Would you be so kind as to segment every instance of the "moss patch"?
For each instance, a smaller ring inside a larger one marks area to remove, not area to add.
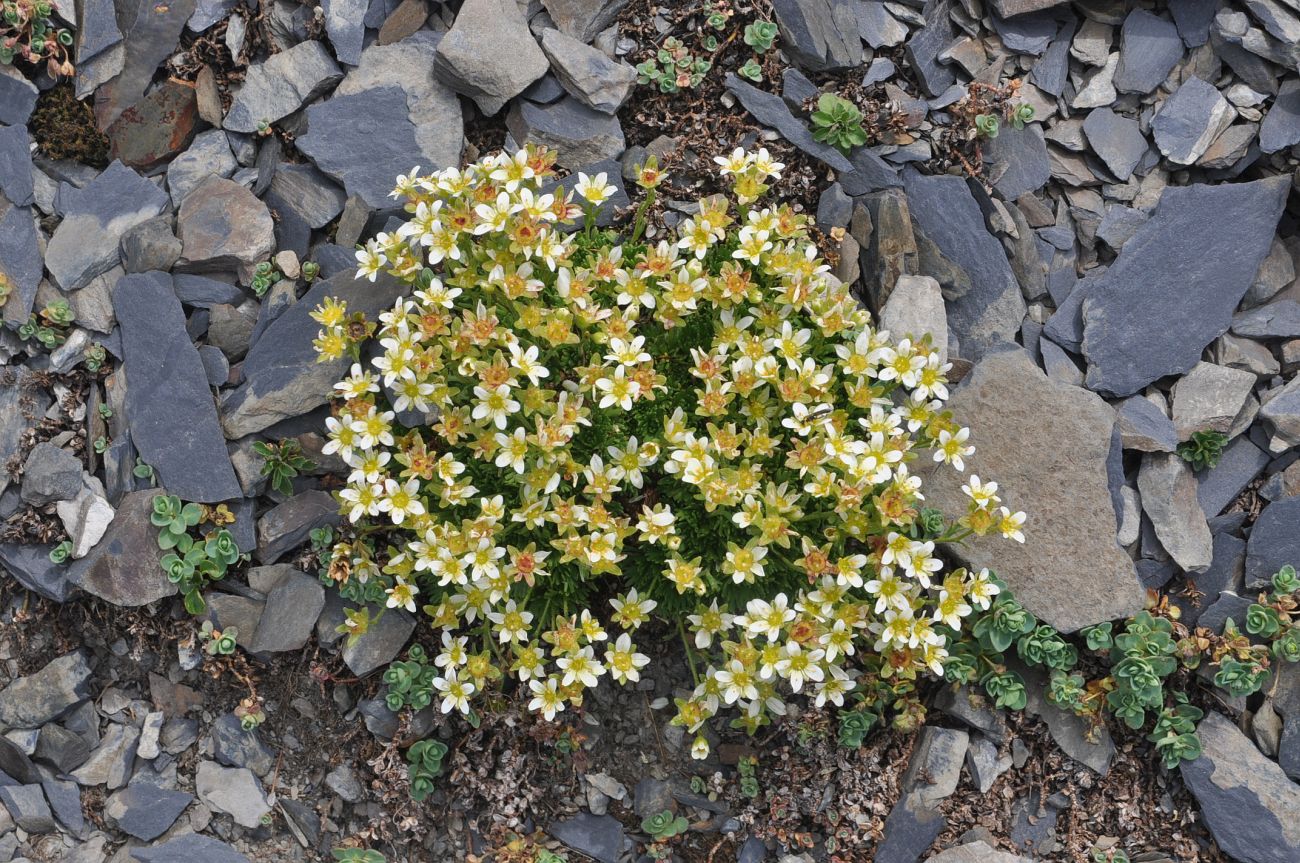
[[[94,114],[90,104],[76,99],[71,84],[60,84],[41,94],[30,120],[29,129],[42,154],[53,159],[70,159],[97,167],[106,167],[109,162],[109,140],[95,125]]]

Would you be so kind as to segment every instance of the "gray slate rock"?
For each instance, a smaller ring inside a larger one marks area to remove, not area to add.
[[[172,231],[170,214],[165,214],[142,223],[128,230],[123,236],[121,245],[123,270],[128,273],[140,273],[156,270],[169,271],[182,254],[182,244]]]
[[[636,70],[626,63],[613,60],[603,52],[555,29],[549,29],[542,34],[541,48],[550,61],[552,70],[567,91],[590,108],[606,113],[615,113],[627,98],[637,78]]]
[[[1300,79],[1288,78],[1283,82],[1260,127],[1259,146],[1264,153],[1271,153],[1288,148],[1300,142]]]
[[[200,761],[195,777],[195,791],[201,801],[215,811],[229,814],[240,826],[250,829],[255,829],[260,826],[262,817],[272,810],[258,778],[247,768],[225,768],[213,761]]]
[[[1069,0],[991,0],[991,6],[999,15],[1006,18],[1056,7],[1069,2]]]
[[[213,757],[224,766],[247,768],[260,777],[264,777],[274,768],[275,754],[261,739],[256,729],[250,731],[243,728],[240,719],[232,713],[226,713],[213,723],[210,732],[213,744]]]
[[[570,818],[547,826],[547,833],[570,848],[602,863],[617,863],[621,858],[626,840],[621,822],[609,815],[597,816],[586,812]]]
[[[226,133],[218,129],[212,129],[198,134],[187,150],[176,157],[167,167],[167,183],[173,204],[178,209],[189,193],[210,176],[229,178],[240,166],[231,150]]]
[[[1172,452],[1176,449],[1179,439],[1173,423],[1158,406],[1144,397],[1135,395],[1123,401],[1117,411],[1117,427],[1121,434],[1123,449],[1146,452]]]
[[[1231,123],[1235,115],[1227,101],[1218,90],[1198,77],[1190,76],[1163,105],[1151,125],[1155,141],[1162,154],[1177,165],[1192,165],[1203,155],[1214,141]]]
[[[61,191],[58,201],[64,217],[52,236],[46,250],[45,266],[59,287],[66,291],[80,289],[115,266],[120,261],[120,239],[127,230],[162,213],[170,203],[166,193],[119,162],[114,162],[82,190],[66,186]]]
[[[16,679],[0,691],[0,729],[38,728],[63,716],[90,696],[91,670],[84,655],[78,650],[55,659],[33,674]]]
[[[1296,525],[1300,523],[1300,495],[1272,502],[1262,510],[1252,530],[1248,541],[1245,576],[1247,584],[1264,582],[1285,565],[1296,565],[1300,560],[1300,534],[1296,530]]]
[[[1266,402],[1261,409],[1259,415],[1278,442],[1285,446],[1292,446],[1300,444],[1300,377],[1296,377]]]
[[[273,563],[305,541],[312,530],[328,525],[336,526],[340,523],[339,506],[330,493],[318,490],[310,490],[294,496],[266,512],[258,521],[258,560],[264,564]]]
[[[34,202],[34,186],[31,157],[31,140],[26,128],[20,125],[4,127],[0,125],[0,194],[12,204],[24,207]]]
[[[1220,5],[1219,0],[1181,0],[1181,2],[1170,4],[1169,8],[1182,39],[1189,48],[1194,48],[1205,44],[1209,39],[1211,24]]]
[[[567,97],[554,103],[541,105],[521,99],[512,104],[506,119],[507,128],[520,146],[531,142],[556,151],[559,164],[573,169],[608,159],[616,159],[625,150],[625,140],[619,120],[616,116],[593,110],[573,97]]]
[[[342,71],[320,41],[308,40],[272,55],[263,62],[249,66],[244,83],[235,97],[223,124],[225,130],[249,134],[256,132],[262,122],[275,123],[326,92],[342,78]]]
[[[557,27],[567,34],[585,43],[589,43],[602,31],[611,25],[630,0],[541,0],[543,6],[550,15]]]
[[[151,841],[166,832],[195,798],[190,794],[177,790],[163,788],[146,781],[135,780],[109,797],[105,804],[105,814],[114,821],[120,830],[140,840]]]
[[[1180,440],[1188,440],[1193,432],[1207,430],[1228,433],[1256,383],[1255,375],[1249,372],[1204,362],[1200,362],[1174,384],[1172,406],[1173,419]]]
[[[1208,567],[1212,559],[1212,536],[1197,496],[1198,485],[1189,465],[1180,456],[1170,453],[1149,453],[1143,457],[1138,483],[1144,511],[1151,520],[1160,543],[1179,566],[1186,571],[1202,571]]]
[[[158,529],[150,521],[153,498],[162,491],[144,490],[125,494],[119,502],[115,517],[101,540],[86,556],[67,567],[68,578],[71,583],[92,594],[120,606],[141,606],[175,594],[178,588],[168,580],[160,565],[163,552],[157,546]]]
[[[912,752],[907,769],[902,781],[904,793],[916,795],[923,805],[934,806],[955,792],[960,779],[962,768],[970,742],[970,734],[965,731],[927,725],[922,728]]]
[[[1128,14],[1121,29],[1120,56],[1114,79],[1114,84],[1118,92],[1148,94],[1162,84],[1182,57],[1184,46],[1174,23],[1137,7]]]
[[[1182,778],[1197,800],[1205,821],[1218,845],[1227,855],[1244,863],[1290,863],[1300,857],[1300,824],[1293,816],[1300,804],[1300,788],[1289,780],[1277,764],[1263,755],[1237,727],[1217,712],[1211,712],[1200,723],[1197,730],[1204,752],[1196,761],[1183,762],[1180,768]]]
[[[132,726],[109,722],[99,743],[85,763],[71,775],[81,786],[92,786],[105,785],[110,791],[125,786],[130,778],[138,747],[140,731]]]
[[[269,594],[251,648],[253,652],[279,652],[296,650],[302,647],[311,635],[325,602],[324,589],[317,578],[297,571],[285,576]]]
[[[370,4],[369,0],[323,0],[322,7],[325,14],[325,28],[339,62],[352,66],[359,65],[366,28],[364,18]]]
[[[1109,108],[1099,108],[1090,112],[1082,127],[1090,145],[1118,180],[1127,181],[1148,150],[1147,139],[1142,135],[1138,122],[1118,114]]]
[[[468,0],[462,6],[452,27],[439,43],[434,63],[435,75],[454,90],[473,99],[486,116],[495,115],[510,100],[547,72],[549,63],[532,35],[520,8],[513,0]]]
[[[875,863],[915,863],[926,849],[930,847],[947,824],[941,812],[925,805],[916,794],[905,794],[896,803],[885,822],[882,836],[874,858]]]
[[[344,645],[342,652],[344,662],[356,676],[361,677],[388,664],[403,648],[415,627],[414,616],[402,609],[389,609],[376,623],[372,623],[366,632],[354,642]],[[379,609],[371,608],[373,621]]]
[[[32,313],[36,294],[44,273],[39,236],[33,207],[6,206],[0,199],[0,269],[6,273],[12,285],[10,297],[4,305],[4,321],[15,327],[20,326],[27,321]]]
[[[208,836],[197,834],[187,834],[148,848],[137,848],[130,851],[132,859],[141,863],[251,863],[248,858],[228,844]]]
[[[184,313],[166,274],[151,273],[123,276],[114,295],[114,309],[122,329],[124,364],[130,382],[126,398],[132,440],[145,462],[152,465],[161,484],[186,501],[213,503],[243,496],[227,452],[202,362],[185,329]]]
[[[20,73],[15,70],[12,74],[0,73],[0,124],[19,126],[26,124],[35,106],[40,91]]]
[[[124,37],[120,66],[114,61],[115,70],[96,91],[94,103],[96,125],[101,129],[108,129],[126,111],[140,102],[154,79],[159,65],[175,51],[185,23],[195,10],[196,0],[177,0],[164,4],[139,3],[121,7],[117,12],[128,20],[120,21]],[[94,15],[95,21],[102,21],[106,16],[101,13]],[[78,98],[83,98],[88,93],[78,92]],[[100,51],[101,56],[108,57],[106,52]]]
[[[1268,250],[1289,188],[1289,178],[1279,177],[1242,184],[1166,188],[1151,219],[1126,243],[1112,267],[1089,284],[1082,298],[1083,350],[1089,362],[1087,385],[1099,393],[1116,396],[1130,395],[1163,376],[1186,372],[1198,362],[1204,347],[1227,330],[1233,310],[1247,290]]]
[[[250,281],[256,264],[269,258],[275,250],[275,224],[265,204],[240,183],[212,175],[186,195],[178,214],[178,235],[184,247],[177,267],[192,272],[204,272],[237,270],[244,281]]]
[[[1035,122],[1019,130],[1010,127],[1003,129],[997,137],[984,144],[984,156],[988,180],[1005,200],[1012,201],[1024,194],[1039,191],[1051,177],[1051,167],[1041,126]]]
[[[1231,326],[1232,333],[1254,339],[1285,338],[1294,338],[1300,336],[1300,302],[1284,297],[1273,302],[1239,314],[1234,317]]]
[[[49,806],[39,784],[16,785],[0,786],[0,801],[8,811],[16,825],[29,833],[42,834],[53,832],[56,826]]]
[[[926,25],[915,32],[906,44],[906,57],[923,88],[930,97],[937,97],[957,80],[951,67],[938,61],[939,54],[948,48],[954,40],[953,28],[949,14],[950,5],[948,0],[940,0],[929,9]]]
[[[803,69],[816,72],[841,70],[861,65],[863,57],[862,43],[858,30],[858,22],[851,5],[830,0],[774,0],[772,5],[774,17],[778,26],[782,49]]]
[[[1107,475],[1114,418],[1112,409],[1091,392],[1050,380],[1021,349],[988,353],[953,393],[949,406],[960,423],[981,430],[980,469],[997,478],[1006,505],[1033,514],[1026,526],[1025,546],[990,537],[973,539],[954,552],[972,567],[989,567],[999,574],[1031,612],[1064,633],[1138,612],[1144,606],[1144,594],[1130,558],[1115,541],[1116,517]],[[925,481],[928,504],[949,512],[964,507],[963,477],[951,470],[936,470]],[[1053,483],[1042,483],[1042,476],[1054,476]]]
[[[76,592],[76,588],[69,579],[66,567],[61,564],[52,564],[48,555],[54,544],[30,545],[6,543],[0,545],[0,567],[27,589],[55,602],[63,603]]]
[[[928,859],[926,863],[1032,863],[1031,859],[1003,851],[994,849],[982,840],[979,840],[956,847],[948,849]]]
[[[939,280],[947,305],[948,328],[957,336],[965,359],[977,359],[996,345],[1013,343],[1025,314],[1025,301],[1000,243],[986,230],[983,215],[964,179],[946,175],[926,176],[910,170],[904,172],[904,183],[913,224],[920,237],[920,270]]]
[[[299,140],[299,146],[328,174],[344,184],[347,196],[359,195],[374,209],[393,206],[390,194],[397,175],[410,172],[413,158],[425,172],[459,164],[464,141],[460,103],[453,91],[435,78],[430,68],[438,43],[431,33],[419,33],[394,45],[372,46],[362,54],[360,65],[341,84],[332,99],[308,110],[309,133]],[[361,128],[352,120],[360,109],[374,121]]]
[[[319,362],[312,343],[320,328],[311,317],[311,312],[329,296],[347,302],[349,310],[364,311],[370,318],[387,308],[408,289],[401,282],[381,274],[374,283],[354,277],[356,271],[349,269],[331,279],[317,282],[308,292],[271,323],[250,349],[243,362],[244,384],[228,392],[222,402],[222,425],[227,438],[236,439],[262,430],[284,419],[301,415],[325,404],[332,385],[345,374],[350,360],[343,358],[329,362]]]
[[[57,501],[71,500],[81,491],[82,462],[69,452],[49,442],[45,442],[35,446],[24,463],[21,494],[24,501],[34,505],[41,506]]]

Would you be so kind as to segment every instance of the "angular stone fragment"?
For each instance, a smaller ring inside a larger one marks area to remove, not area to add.
[[[1156,89],[1166,78],[1183,55],[1184,46],[1174,23],[1140,8],[1136,8],[1128,14],[1121,29],[1120,58],[1115,72],[1114,85],[1119,92],[1146,94]]]
[[[222,424],[227,437],[233,439],[260,431],[282,420],[306,413],[326,403],[333,383],[345,374],[350,361],[346,358],[318,363],[313,343],[320,327],[310,314],[327,297],[336,297],[347,303],[349,311],[361,311],[371,317],[390,307],[395,299],[407,291],[407,285],[383,274],[374,283],[356,278],[354,271],[348,270],[326,281],[318,281],[311,290],[271,323],[250,349],[243,362],[244,384],[228,392],[222,402]]]
[[[955,76],[949,65],[938,63],[938,55],[953,42],[953,28],[949,15],[950,7],[949,0],[940,0],[929,6],[926,26],[915,32],[906,44],[906,57],[914,72],[928,95],[934,97],[939,95],[955,82]]]
[[[216,811],[230,814],[239,825],[251,829],[259,827],[263,816],[269,813],[271,808],[260,782],[252,772],[245,768],[225,768],[212,761],[200,761],[195,780],[195,790],[200,800]]]
[[[129,378],[126,413],[134,445],[165,487],[186,501],[213,503],[243,496],[224,444],[201,359],[185,330],[184,313],[166,274],[149,273],[122,277],[114,294],[114,309],[122,328],[124,367]]]
[[[56,658],[35,673],[16,679],[0,691],[0,729],[36,728],[58,719],[90,696],[91,671],[84,654],[78,651]]]
[[[1147,452],[1173,452],[1179,441],[1178,435],[1173,423],[1160,408],[1144,397],[1135,395],[1123,401],[1119,406],[1117,414],[1117,427],[1121,433],[1123,448]]]
[[[1243,184],[1199,185],[1166,188],[1152,218],[1126,243],[1112,267],[1090,283],[1082,296],[1083,350],[1089,362],[1087,385],[1100,393],[1118,396],[1129,395],[1165,375],[1185,372],[1196,364],[1205,346],[1227,330],[1233,311],[1244,295],[1269,249],[1289,188],[1289,178],[1277,177]]]
[[[1152,129],[1156,143],[1162,153],[1172,162],[1183,165],[1192,165],[1204,154],[1214,140],[1231,124],[1234,114],[1228,102],[1216,88],[1193,75],[1187,79],[1164,104],[1152,123]]]
[[[1035,123],[1026,126],[1022,129],[1006,128],[995,138],[984,145],[984,156],[988,180],[1005,200],[1013,200],[1024,194],[1039,191],[1051,177],[1051,168],[1046,145],[1040,125]]]
[[[597,35],[612,24],[630,0],[541,0],[543,6],[550,15],[557,27],[567,34],[585,43],[591,42]]]
[[[1187,463],[1179,455],[1167,453],[1148,453],[1143,459],[1138,481],[1144,511],[1151,520],[1160,543],[1179,566],[1186,571],[1203,571],[1212,561],[1212,536],[1197,496],[1198,484]]]
[[[901,275],[879,315],[879,324],[882,329],[887,329],[896,340],[905,337],[915,340],[929,334],[933,348],[939,353],[941,363],[947,361],[948,347],[948,326],[941,288],[936,280],[927,276]]]
[[[573,169],[620,156],[625,148],[624,136],[618,117],[591,109],[571,96],[551,104],[541,105],[525,100],[518,100],[511,107],[506,120],[507,127],[518,144],[534,143],[557,151],[557,161],[562,165]]]
[[[1259,148],[1266,153],[1271,153],[1288,148],[1300,142],[1300,79],[1292,77],[1283,82],[1260,127]]]
[[[783,49],[803,68],[810,71],[832,71],[854,67],[862,63],[862,43],[858,31],[858,22],[850,5],[827,0],[773,0],[773,11]]]
[[[164,553],[157,547],[158,528],[150,522],[153,498],[161,492],[151,490],[127,493],[120,500],[115,518],[102,539],[86,556],[68,567],[69,580],[86,591],[119,606],[135,606],[144,605],[175,594],[178,588],[168,580],[159,563]]]
[[[1134,613],[1143,607],[1144,594],[1131,561],[1115,541],[1116,517],[1106,474],[1115,414],[1100,398],[1082,389],[1050,381],[1023,350],[1015,349],[987,354],[954,392],[949,405],[959,423],[972,428],[972,436],[979,441],[979,472],[998,478],[1000,495],[1009,507],[1030,513],[1025,546],[993,537],[973,539],[951,551],[972,566],[992,568],[1009,584],[1017,597],[1038,617],[1064,632]],[[950,513],[964,510],[963,477],[950,470],[937,470],[923,484],[928,504]]]
[[[1208,431],[1228,432],[1254,386],[1257,378],[1251,373],[1208,363],[1200,362],[1174,385],[1172,410],[1173,418],[1180,440],[1186,440],[1196,431]]]
[[[255,133],[262,123],[275,123],[329,90],[342,76],[342,72],[321,41],[307,40],[272,55],[263,62],[249,67],[243,84],[235,97],[222,126],[230,132]]]
[[[1048,9],[1065,4],[1069,0],[991,0],[992,7],[1000,15],[1005,18]]]
[[[1291,863],[1300,857],[1300,824],[1293,815],[1300,810],[1300,787],[1290,781],[1277,764],[1263,755],[1237,727],[1219,713],[1211,711],[1198,725],[1197,732],[1204,753],[1194,761],[1183,762],[1180,768],[1182,778],[1197,800],[1206,823],[1219,847],[1230,857],[1249,863]]]
[[[275,249],[274,223],[266,206],[241,184],[218,177],[209,177],[189,194],[180,208],[178,219],[178,234],[184,248],[178,266],[192,272],[226,271],[237,269],[243,279],[250,281],[255,264],[268,258]]]
[[[364,18],[370,4],[367,0],[323,0],[321,7],[325,14],[325,28],[339,62],[355,67],[360,61],[366,28]]]
[[[957,335],[965,359],[977,359],[996,344],[1013,342],[1024,317],[1026,303],[1002,247],[986,230],[983,216],[964,179],[948,175],[925,176],[910,170],[904,173],[904,184],[920,251],[920,271],[937,279],[944,290],[949,330]]]
[[[1109,108],[1098,108],[1089,113],[1082,126],[1089,144],[1118,180],[1127,181],[1147,151],[1149,146],[1136,121],[1118,114]]]
[[[1300,567],[1300,534],[1296,530],[1296,525],[1300,523],[1300,496],[1281,499],[1271,503],[1263,509],[1251,532],[1248,542],[1245,575],[1247,584],[1264,582],[1284,566],[1289,565]]]
[[[451,28],[439,43],[434,63],[435,74],[453,89],[473,99],[487,116],[495,115],[507,102],[545,74],[548,68],[546,58],[530,32],[519,5],[512,0],[468,0],[461,7]]]
[[[46,250],[45,266],[60,288],[70,292],[84,287],[96,277],[108,271],[120,261],[120,239],[127,230],[162,213],[169,201],[166,193],[119,162],[114,162],[82,190],[66,187],[60,192],[59,203],[64,217],[51,238]]]
[[[543,32],[541,46],[551,63],[552,69],[567,91],[590,108],[612,114],[624,103],[636,81],[637,73],[630,65],[610,59],[606,54],[559,31],[553,29]]]
[[[135,848],[130,850],[131,859],[140,863],[250,863],[249,858],[226,843],[205,835],[190,833],[150,847]]]

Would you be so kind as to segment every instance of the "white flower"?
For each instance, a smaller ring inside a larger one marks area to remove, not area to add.
[[[594,177],[588,177],[585,173],[579,172],[578,181],[574,188],[577,193],[593,205],[600,206],[617,192],[617,188],[607,182],[607,174],[603,171]]]
[[[462,681],[456,674],[449,677],[436,677],[433,682],[434,687],[444,695],[439,708],[443,714],[449,713],[453,708],[464,714],[469,714],[469,698],[476,690],[474,684],[468,680]]]

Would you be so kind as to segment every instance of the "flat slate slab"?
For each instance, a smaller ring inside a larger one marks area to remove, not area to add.
[[[987,354],[953,393],[949,405],[958,422],[971,428],[978,455],[977,473],[998,478],[999,493],[1008,507],[1028,513],[1023,545],[994,536],[973,538],[949,549],[971,567],[989,567],[998,573],[1032,613],[1063,632],[1134,614],[1143,608],[1144,594],[1131,559],[1116,542],[1116,516],[1107,475],[1115,417],[1114,410],[1097,396],[1079,387],[1049,379],[1023,349],[1010,348]],[[964,512],[967,499],[960,487],[967,478],[949,469],[929,469],[923,488],[928,504],[948,513]]]
[[[188,335],[184,313],[167,273],[154,272],[122,276],[114,293],[114,310],[121,325],[125,368],[128,382],[126,401],[132,441],[146,463],[152,465],[161,483],[184,501],[213,503],[243,496],[231,464],[201,358]]]
[[[349,312],[360,311],[373,318],[409,289],[406,285],[382,273],[374,283],[354,277],[355,271],[350,269],[331,279],[317,282],[311,290],[271,323],[251,347],[243,362],[244,384],[226,394],[222,402],[222,426],[227,437],[233,439],[260,431],[284,419],[301,415],[327,403],[333,384],[344,375],[351,362],[349,357],[319,363],[313,342],[321,328],[310,313],[329,296],[346,302]]]
[[[1150,220],[1136,230],[1112,266],[1091,284],[1082,300],[1083,350],[1088,360],[1087,387],[1107,396],[1128,396],[1165,375],[1186,373],[1199,361],[1204,347],[1228,330],[1233,312],[1249,288],[1271,244],[1290,186],[1289,175],[1240,184],[1200,185],[1167,188]]]
[[[904,172],[904,186],[914,225],[927,241],[921,250],[920,270],[940,282],[947,307],[949,330],[957,334],[963,358],[975,360],[995,345],[1013,343],[1023,321],[1026,308],[1022,293],[1001,244],[987,230],[980,208],[964,178],[947,175],[926,176],[910,170]]]

